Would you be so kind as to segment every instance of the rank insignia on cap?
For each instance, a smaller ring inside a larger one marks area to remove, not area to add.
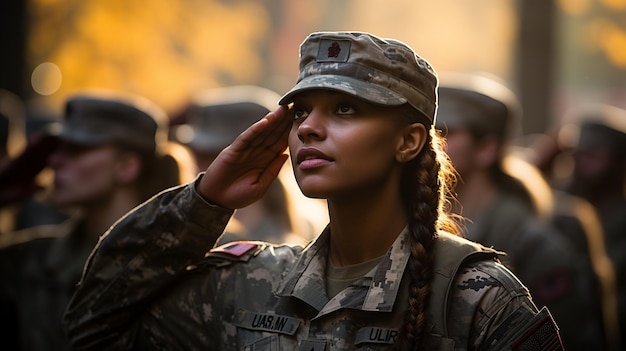
[[[232,242],[210,250],[211,253],[214,253],[218,252],[227,254],[232,256],[239,257],[245,254],[251,250],[257,247],[258,245],[253,243],[242,241],[238,241],[236,242]]]
[[[332,40],[324,39],[320,41],[320,42],[316,60],[318,62],[347,62],[350,52],[351,42],[348,40]]]

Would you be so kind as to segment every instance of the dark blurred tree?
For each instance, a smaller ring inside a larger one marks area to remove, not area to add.
[[[25,94],[24,71],[26,27],[25,21],[26,15],[26,0],[0,1],[0,50],[2,53],[0,56],[0,88],[6,89],[23,98]]]

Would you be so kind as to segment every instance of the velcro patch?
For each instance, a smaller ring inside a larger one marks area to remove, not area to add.
[[[242,241],[236,241],[238,242],[233,242],[225,244],[219,247],[211,249],[209,252],[214,253],[224,253],[236,257],[240,257],[252,250],[256,248],[258,245],[254,243]]]
[[[318,51],[316,59],[317,62],[347,62],[349,57],[351,44],[350,40],[336,40],[322,39],[320,42]]]
[[[512,350],[534,350],[557,351],[564,350],[564,348],[557,328],[553,320],[548,313],[544,318],[538,321],[532,329],[531,329],[518,340],[512,344]]]

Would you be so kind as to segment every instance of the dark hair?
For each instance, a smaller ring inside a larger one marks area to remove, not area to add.
[[[163,144],[161,149],[154,153],[139,152],[135,150],[126,149],[126,151],[135,152],[139,155],[142,163],[141,171],[136,182],[138,189],[138,196],[141,202],[145,201],[164,190],[175,186],[191,182],[196,175],[193,157],[189,150],[181,144],[172,141],[168,141]]]
[[[450,201],[453,197],[452,189],[457,179],[457,175],[447,155],[443,150],[443,139],[435,128],[431,127],[429,131],[425,145],[418,156],[407,164],[403,172],[400,191],[407,213],[411,247],[411,255],[408,262],[409,292],[408,308],[406,312],[404,325],[397,342],[395,348],[403,350],[411,350],[418,349],[424,338],[426,323],[426,307],[430,293],[430,282],[433,272],[433,246],[439,230],[444,230],[451,233],[458,234],[458,223],[450,212]],[[421,116],[417,121],[428,125]]]

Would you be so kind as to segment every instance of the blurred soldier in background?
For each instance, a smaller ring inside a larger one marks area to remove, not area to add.
[[[67,100],[64,121],[52,128],[49,137],[56,140],[57,147],[44,153],[49,155],[49,165],[54,169],[54,188],[50,194],[52,202],[59,207],[76,209],[75,216],[63,223],[29,228],[2,241],[0,253],[0,332],[3,348],[14,350],[69,350],[61,326],[62,314],[80,277],[85,261],[101,235],[122,216],[134,207],[164,189],[190,181],[195,174],[186,174],[171,152],[181,152],[167,140],[168,117],[158,106],[143,98],[115,92],[85,91]],[[19,167],[33,167],[29,164],[19,162],[10,169],[15,173],[21,173]],[[3,184],[4,189],[12,184]]]
[[[507,146],[521,117],[521,109],[515,95],[497,80],[480,76],[450,74],[442,75],[439,90],[439,105],[436,124],[446,137],[447,151],[460,177],[457,187],[457,203],[452,204],[453,212],[467,218],[465,236],[469,239],[506,252],[505,262],[530,290],[535,301],[540,305],[548,306],[560,328],[566,348],[570,350],[604,349],[604,338],[599,294],[595,289],[597,279],[587,260],[580,260],[569,243],[559,232],[539,215],[543,208],[536,197],[551,196],[549,188],[541,176],[532,178],[548,192],[537,196],[523,183],[531,178],[521,173],[515,177],[507,173],[505,166],[509,157]]]
[[[279,95],[268,89],[255,86],[234,86],[207,90],[202,92],[195,97],[186,113],[186,123],[172,128],[172,138],[189,147],[195,156],[198,171],[204,171],[221,151],[236,139],[239,134],[276,108]],[[314,234],[314,230],[307,221],[296,215],[292,202],[292,195],[280,177],[278,177],[261,200],[245,208],[236,210],[234,225],[242,225],[243,229],[232,228],[233,224],[229,224],[229,233],[225,233],[218,244],[229,241],[246,239],[267,241],[277,243],[305,244]],[[311,236],[298,235],[294,233],[307,233]],[[244,233],[256,233],[253,238]]]
[[[53,180],[50,170],[45,170],[46,159],[58,142],[41,131],[44,119],[40,118],[40,108],[33,108],[33,104],[26,104],[17,96],[5,90],[0,90],[0,141],[2,142],[0,164],[0,234],[8,234],[20,229],[38,225],[59,223],[67,219],[68,215],[60,211],[53,205],[47,202],[45,190]]]
[[[573,148],[572,152],[574,164],[570,182],[565,189],[570,193],[584,198],[594,206],[599,216],[604,234],[604,238],[608,254],[616,270],[618,295],[618,307],[621,329],[621,345],[626,346],[626,158],[626,110],[604,104],[588,104],[573,109],[565,118],[573,124],[566,125],[562,128],[578,127],[577,133],[569,134],[575,136],[568,141]]]

